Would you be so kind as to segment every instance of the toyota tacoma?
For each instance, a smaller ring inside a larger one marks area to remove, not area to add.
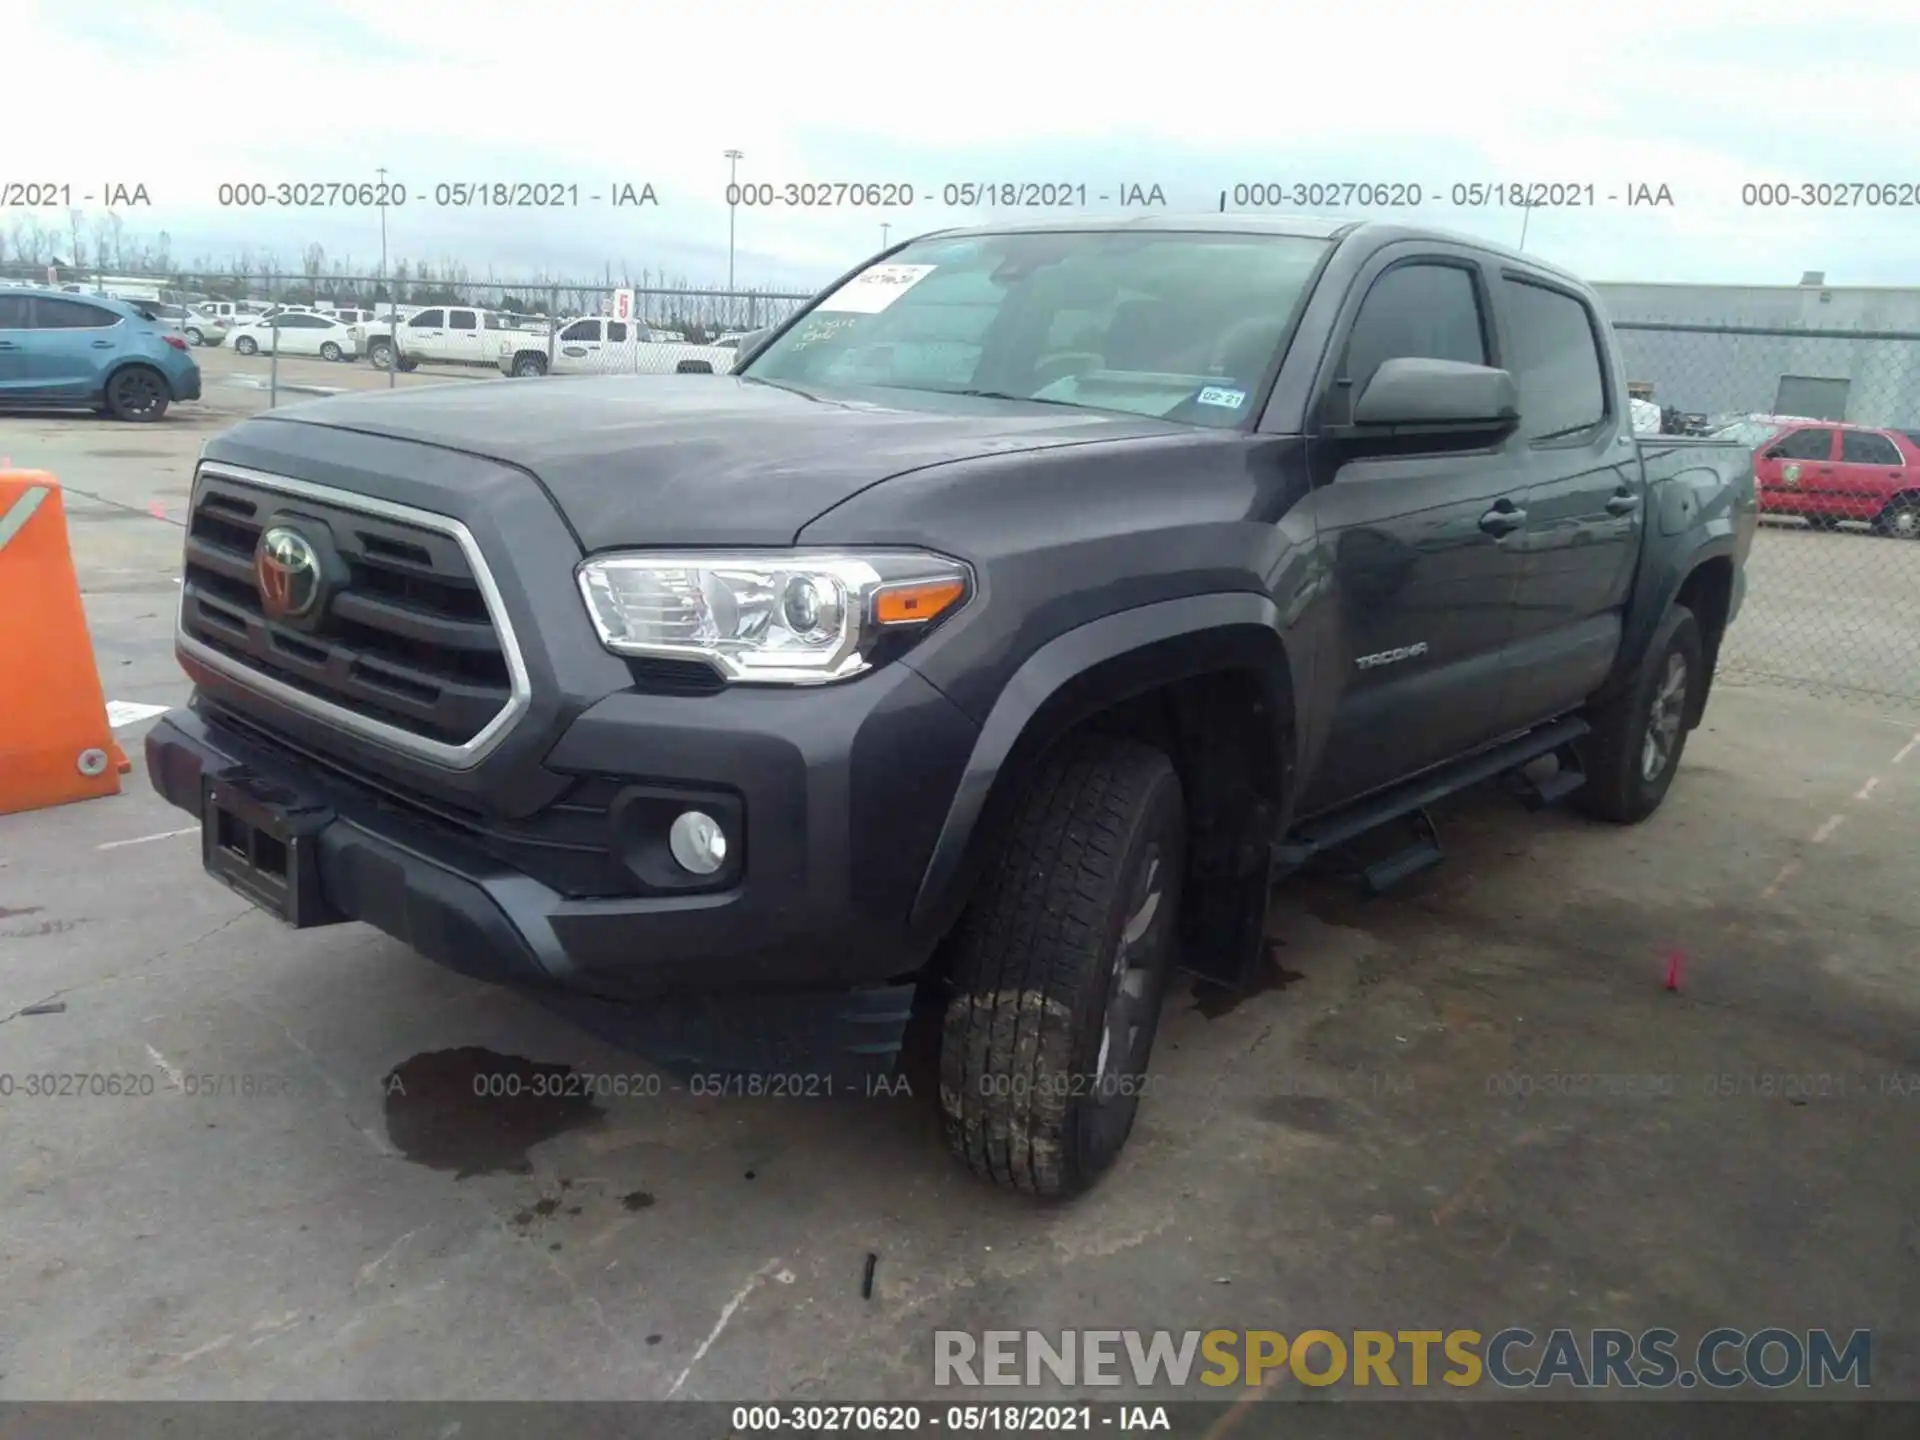
[[[683,1053],[894,1060],[916,998],[941,1019],[939,1096],[952,1149],[976,1173],[1041,1196],[1081,1192],[1115,1160],[1133,1123],[1164,994],[1176,965],[1222,986],[1256,983],[1269,887],[1318,857],[1346,858],[1376,890],[1438,858],[1430,801],[1501,776],[1536,805],[1564,797],[1605,822],[1636,823],[1660,807],[1705,704],[1757,522],[1751,452],[1741,444],[1634,435],[1622,363],[1596,293],[1537,257],[1401,225],[1218,216],[1006,225],[923,235],[850,272],[761,342],[735,375],[566,377],[527,387],[474,383],[330,398],[254,416],[208,443],[194,478],[176,646],[196,693],[145,741],[152,784],[202,823],[205,869],[295,927],[362,920],[467,975],[648,1015]]]

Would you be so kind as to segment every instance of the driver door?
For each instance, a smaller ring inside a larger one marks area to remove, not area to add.
[[[1337,622],[1330,658],[1338,694],[1322,756],[1298,813],[1306,816],[1355,799],[1483,745],[1496,736],[1505,659],[1525,555],[1524,518],[1511,530],[1489,518],[1518,511],[1528,483],[1510,441],[1492,447],[1342,458],[1333,440],[1314,438],[1315,516],[1324,553],[1330,557]],[[1342,425],[1379,365],[1392,358],[1431,358],[1501,366],[1486,272],[1473,252],[1430,253],[1427,246],[1388,249],[1352,288],[1339,366],[1316,408],[1319,431]]]
[[[1809,425],[1795,428],[1769,442],[1756,457],[1756,477],[1764,511],[1792,514],[1811,514],[1821,509],[1816,495],[1831,479],[1840,432],[1829,426]]]
[[[446,313],[444,308],[432,308],[421,311],[403,324],[404,337],[400,347],[409,360],[444,360],[447,346],[446,333]]]
[[[596,366],[596,359],[602,348],[602,321],[597,318],[585,318],[574,322],[564,328],[556,339],[555,369],[578,373],[592,371]]]

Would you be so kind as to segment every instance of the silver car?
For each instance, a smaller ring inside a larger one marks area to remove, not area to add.
[[[191,306],[154,302],[139,302],[144,310],[182,335],[194,346],[219,346],[225,338],[229,327],[224,319]]]

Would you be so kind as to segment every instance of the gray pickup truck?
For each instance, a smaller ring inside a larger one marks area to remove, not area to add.
[[[1375,889],[1440,858],[1427,804],[1461,787],[1504,776],[1533,804],[1565,798],[1606,822],[1639,822],[1660,806],[1703,711],[1757,521],[1751,455],[1742,445],[1634,436],[1616,343],[1593,290],[1535,257],[1416,227],[1225,217],[1030,223],[924,235],[851,272],[751,351],[735,375],[558,378],[531,385],[422,387],[276,408],[211,440],[195,473],[176,646],[196,694],[146,739],[152,784],[202,821],[205,868],[296,927],[364,920],[454,969],[506,984],[629,1002],[687,1062],[770,1074],[782,1093],[817,1093],[828,1063],[891,1064],[916,999],[940,1019],[940,1099],[954,1152],[980,1175],[1044,1196],[1082,1191],[1115,1160],[1134,1121],[1164,993],[1176,965],[1229,987],[1256,975],[1269,887],[1317,857],[1348,857]]]

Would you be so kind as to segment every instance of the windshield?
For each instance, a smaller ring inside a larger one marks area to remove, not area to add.
[[[877,386],[936,393],[990,394],[1230,428],[1247,417],[1329,242],[1305,237],[1207,233],[1064,231],[929,239],[910,245],[836,289],[741,370],[750,377],[815,386]]]

